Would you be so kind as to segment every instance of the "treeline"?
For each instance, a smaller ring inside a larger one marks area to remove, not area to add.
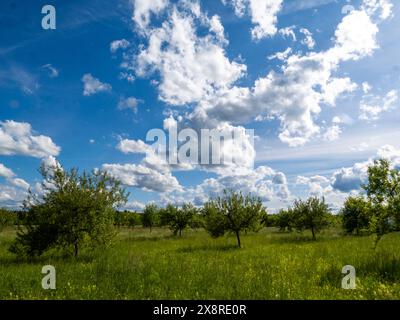
[[[149,203],[141,214],[126,211],[120,212],[116,209],[127,202],[128,194],[118,180],[101,171],[80,174],[74,169],[66,171],[59,167],[49,168],[41,167],[44,193],[40,196],[30,192],[24,204],[24,210],[18,214],[0,209],[0,229],[5,226],[17,224],[19,229],[16,239],[9,250],[19,255],[38,256],[52,248],[59,247],[67,250],[71,249],[76,257],[82,246],[91,246],[108,245],[116,235],[115,228],[123,226],[130,227],[141,225],[151,232],[154,227],[169,227],[174,235],[179,236],[187,229],[203,228],[214,238],[230,233],[235,235],[238,247],[242,245],[241,237],[243,233],[256,232],[265,227],[277,227],[282,231],[289,232],[309,230],[311,238],[316,240],[318,232],[330,226],[341,226],[347,234],[367,235],[376,234],[375,247],[384,234],[400,230],[400,172],[386,160],[376,160],[368,170],[368,183],[362,186],[363,192],[358,196],[349,197],[338,215],[334,215],[325,200],[314,197],[304,200],[295,200],[292,206],[273,215],[269,214],[259,198],[228,190],[221,196],[209,201],[199,208],[189,203],[179,207],[169,204],[164,209]]]

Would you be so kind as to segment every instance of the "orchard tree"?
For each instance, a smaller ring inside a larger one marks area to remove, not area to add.
[[[375,248],[380,240],[385,234],[396,230],[396,221],[399,222],[400,196],[400,173],[398,169],[394,168],[388,160],[384,159],[374,160],[374,164],[368,168],[368,183],[362,187],[366,192],[371,208],[371,217],[370,228],[372,232],[376,234],[376,237]]]
[[[146,206],[142,215],[142,226],[150,229],[150,233],[152,232],[152,228],[160,224],[160,210],[157,205],[152,203],[147,205]]]
[[[190,225],[194,217],[197,213],[197,209],[191,204],[184,204],[182,208],[175,207],[170,203],[163,211],[161,219],[163,225],[168,225],[175,235],[179,234],[179,236],[182,236],[182,232]]]
[[[370,225],[371,217],[371,211],[372,213],[370,202],[361,196],[356,197],[350,197],[345,201],[344,206],[340,212],[340,216],[342,220],[342,224],[345,231],[350,234],[355,232],[358,236],[362,232],[368,230]]]
[[[224,191],[224,196],[208,202],[204,205],[203,212],[205,223],[205,229],[214,237],[218,237],[222,236],[227,232],[233,232],[236,236],[238,248],[241,248],[241,240],[240,236],[242,232],[253,231],[259,231],[262,226],[261,222],[265,217],[266,211],[260,199],[249,195],[244,196],[241,192],[237,193],[232,191]]]
[[[50,167],[43,165],[40,169],[43,179],[41,194],[36,194],[31,191],[24,203],[25,211],[22,220],[23,227],[19,231],[16,240],[9,250],[13,252],[30,256],[40,255],[52,247],[73,248],[74,255],[78,256],[80,248],[89,241],[93,245],[104,245],[109,243],[115,234],[114,227],[115,209],[126,202],[128,196],[119,181],[110,176],[105,172],[96,170],[91,173],[84,172],[80,175],[77,169],[66,171],[59,165]]]
[[[325,202],[324,198],[321,200],[315,197],[312,197],[305,201],[301,200],[296,200],[292,208],[291,208],[295,222],[295,226],[298,231],[311,230],[313,240],[316,240],[316,233],[320,232],[323,228],[327,227],[330,223],[331,218],[331,214],[328,206]]]
[[[276,223],[280,230],[281,231],[287,231],[291,232],[295,226],[294,215],[291,209],[290,208],[286,210],[280,210],[278,214],[276,216]]]

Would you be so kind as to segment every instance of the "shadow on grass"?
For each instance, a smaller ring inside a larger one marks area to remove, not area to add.
[[[75,257],[69,253],[65,252],[61,250],[55,250],[51,253],[47,253],[42,256],[28,257],[20,257],[14,254],[8,252],[6,256],[0,256],[0,265],[5,266],[15,266],[24,264],[29,265],[34,265],[38,264],[45,265],[49,265],[68,262],[75,263],[89,263],[94,261],[97,255],[94,251],[90,251],[90,249],[86,250],[81,254],[77,257]]]
[[[205,252],[225,252],[241,250],[235,245],[226,245],[218,246],[204,245],[202,246],[196,246],[180,248],[176,250],[177,252],[182,253]]]
[[[370,258],[354,266],[356,270],[356,277],[371,277],[379,279],[379,280],[391,283],[398,283],[400,280],[400,258],[395,256],[394,254],[386,253],[374,253]],[[337,286],[341,286],[342,279],[345,275],[340,268],[332,266],[329,270],[324,273],[320,279],[319,284],[323,285],[328,283]]]

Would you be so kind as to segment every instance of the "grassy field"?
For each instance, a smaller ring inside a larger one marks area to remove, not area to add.
[[[187,231],[182,238],[170,237],[170,230],[156,229],[150,234],[148,230],[137,228],[121,229],[113,247],[95,251],[86,249],[78,259],[64,257],[54,252],[33,262],[19,261],[7,250],[15,235],[15,230],[6,230],[0,234],[0,299],[400,299],[400,234],[392,234],[384,237],[374,252],[372,237],[343,237],[333,230],[321,234],[317,242],[309,241],[309,234],[285,234],[269,229],[242,237],[243,249],[234,248],[236,238],[228,236],[217,240],[211,238],[203,231]],[[48,291],[41,289],[41,267],[46,264],[55,265],[57,272],[57,289]],[[342,275],[341,270],[344,265],[353,265],[357,272],[357,290],[345,290],[341,288]]]

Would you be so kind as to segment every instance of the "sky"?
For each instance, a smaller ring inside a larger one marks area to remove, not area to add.
[[[348,196],[359,193],[367,178],[367,169],[374,159],[386,157],[396,166],[400,165],[399,91],[400,69],[398,58],[400,51],[400,3],[389,0],[138,0],[33,1],[1,0],[0,9],[0,207],[19,208],[29,189],[40,194],[42,181],[37,169],[42,165],[87,170],[102,169],[119,179],[131,194],[124,209],[141,210],[149,201],[159,204],[191,202],[198,206],[229,188],[260,197],[271,213],[288,206],[296,199],[312,196],[323,197],[336,212]],[[211,129],[242,132],[246,148],[240,149],[228,141],[221,151],[224,156],[234,156],[241,161],[206,166],[195,162],[170,163],[160,154],[156,154],[146,135],[153,129],[160,129],[167,133],[174,128],[178,131],[189,128],[198,133],[203,129]],[[49,4],[55,8],[55,29],[44,29],[42,23],[48,12],[41,9]],[[254,129],[254,140],[246,133]]]

